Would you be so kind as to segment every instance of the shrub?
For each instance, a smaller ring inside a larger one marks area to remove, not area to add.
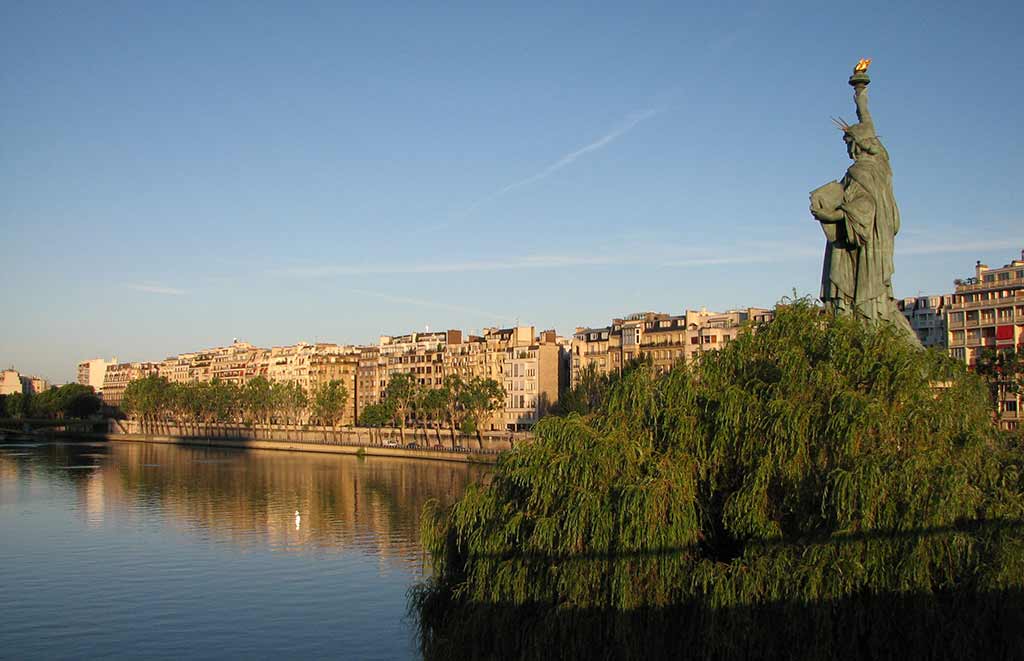
[[[1024,583],[1022,457],[996,434],[984,385],[948,357],[910,346],[895,329],[827,315],[803,300],[777,308],[775,321],[660,378],[642,366],[613,384],[601,408],[588,416],[547,417],[537,425],[535,442],[500,458],[489,485],[473,487],[450,509],[428,504],[423,517],[423,538],[433,560],[433,576],[412,591],[410,605],[418,618],[421,649],[428,658],[539,655],[629,657],[664,655],[725,658],[810,656],[859,658],[864,656],[974,654],[991,644],[1008,655],[1024,644],[1020,594]]]

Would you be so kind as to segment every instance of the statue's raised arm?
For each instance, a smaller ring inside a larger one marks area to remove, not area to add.
[[[868,107],[868,102],[867,85],[871,82],[867,72],[871,62],[870,58],[860,60],[854,68],[853,74],[849,80],[849,84],[854,87],[854,98],[858,119],[858,121],[873,133],[873,122]]]

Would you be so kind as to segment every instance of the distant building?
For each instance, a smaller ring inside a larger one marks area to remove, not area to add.
[[[936,347],[945,349],[947,346],[946,309],[952,302],[953,294],[909,297],[898,300],[896,304],[907,319],[922,345],[929,348]]]
[[[1024,250],[1020,258],[1000,268],[990,269],[986,264],[976,263],[974,277],[955,280],[955,292],[948,308],[948,344],[951,355],[970,365],[974,364],[980,351],[985,348],[1024,348]]]
[[[159,364],[147,362],[114,363],[107,366],[102,390],[102,399],[105,404],[118,407],[123,404],[124,392],[130,382],[150,375],[159,373]]]
[[[31,395],[37,395],[46,391],[50,386],[46,379],[34,376],[23,376],[20,377],[22,384],[22,392]]]
[[[1024,352],[1024,250],[1020,257],[999,268],[991,268],[977,261],[974,276],[954,281],[955,291],[947,312],[947,333],[950,355],[974,367],[981,350],[987,349],[1014,349]],[[1021,396],[1009,393],[1000,395],[999,410],[1003,429],[1017,429],[1023,418]]]
[[[31,395],[37,395],[49,389],[50,385],[44,378],[34,376],[22,375],[17,370],[11,369],[0,371],[0,395],[20,394]]]
[[[110,361],[106,361],[100,358],[96,358],[83,361],[78,364],[77,381],[80,385],[90,386],[99,395],[102,391],[103,383],[107,366],[117,364],[117,358],[115,357]]]
[[[609,326],[594,328],[577,327],[571,346],[571,385],[577,385],[583,372],[589,368],[605,374],[621,371],[624,365],[635,359],[648,359],[658,372],[667,372],[674,364],[693,361],[701,352],[720,348],[736,338],[742,327],[770,321],[773,315],[771,310],[760,308],[748,308],[718,313],[705,310],[687,311],[680,315],[650,312],[637,313],[621,319],[613,319]]]
[[[317,389],[323,384],[332,381],[340,381],[344,386],[348,394],[345,406],[345,411],[339,424],[344,425],[354,425],[358,418],[358,388],[357,377],[360,358],[358,347],[349,346],[329,345],[335,347],[338,351],[326,352],[317,352],[310,356],[309,363],[309,393],[311,401]]]
[[[18,371],[11,369],[0,371],[0,395],[4,395],[19,394],[23,393],[23,386],[21,376]]]
[[[561,390],[567,382],[567,342],[552,330],[536,334],[534,326],[518,326],[504,329],[487,328],[479,335],[464,334],[461,330],[415,333],[397,336],[381,336],[377,346],[360,348],[357,370],[357,392],[360,411],[382,399],[391,378],[398,374],[409,374],[420,386],[439,389],[447,376],[460,376],[465,382],[477,377],[492,379],[504,387],[506,394],[503,408],[482,424],[484,431],[517,431],[531,428],[557,402]]]

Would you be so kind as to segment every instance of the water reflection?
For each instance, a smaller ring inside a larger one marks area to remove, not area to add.
[[[245,549],[267,547],[276,552],[294,553],[356,551],[379,557],[384,565],[395,564],[418,571],[424,563],[418,540],[418,516],[425,502],[432,497],[448,503],[462,494],[469,482],[480,478],[482,469],[477,466],[383,458],[236,450],[168,445],[115,443],[111,444],[57,444],[31,448],[7,446],[0,447],[0,503],[18,502],[20,491],[9,488],[16,482],[31,483],[37,478],[59,479],[73,490],[79,516],[91,527],[103,525],[108,516],[120,523],[159,520],[162,525],[178,532]]]
[[[226,450],[167,445],[95,444],[0,445],[0,598],[11,605],[0,628],[0,657],[25,658],[325,658],[391,659],[414,657],[413,627],[406,615],[406,590],[423,575],[424,557],[418,541],[418,514],[429,497],[451,502],[482,472],[480,466],[306,453]]]

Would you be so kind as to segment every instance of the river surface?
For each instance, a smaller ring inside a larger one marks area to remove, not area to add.
[[[451,502],[485,474],[481,467],[441,462],[289,452],[232,450],[135,443],[0,445],[0,658],[304,658],[328,656],[356,659],[415,658],[414,623],[407,614],[407,590],[430,569],[418,540],[419,513],[428,498]]]

